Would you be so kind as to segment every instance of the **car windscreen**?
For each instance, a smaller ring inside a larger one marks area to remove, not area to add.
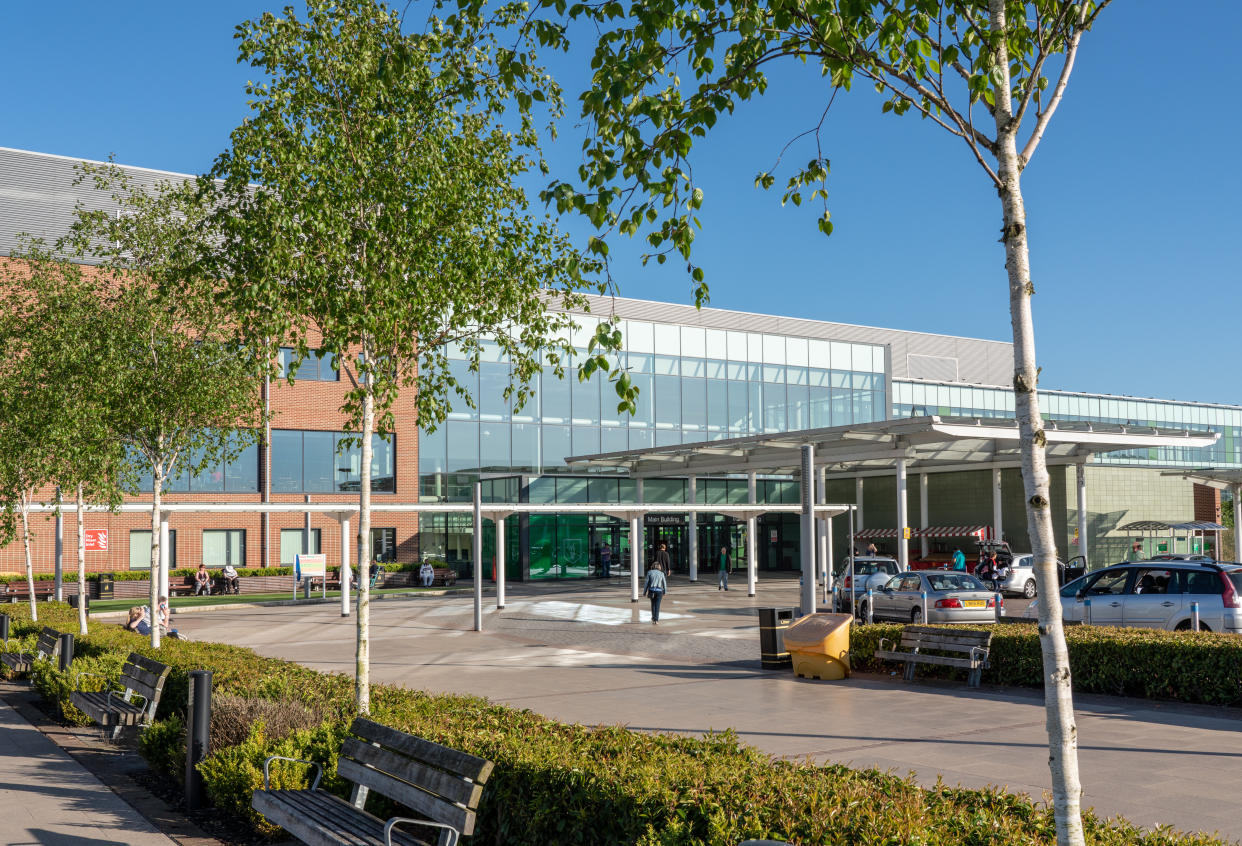
[[[932,574],[927,577],[933,591],[974,590],[986,590],[983,585],[972,576],[953,573],[955,574]]]
[[[863,576],[872,575],[878,572],[889,572],[887,568],[883,568],[882,565],[877,562],[862,561],[854,563],[853,571],[855,575]]]

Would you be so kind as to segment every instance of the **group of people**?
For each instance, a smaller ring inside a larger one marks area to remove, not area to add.
[[[149,605],[130,607],[127,621],[123,626],[126,630],[138,633],[143,636],[149,636],[151,632],[152,619]],[[180,639],[185,639],[176,629],[170,628],[169,623],[170,614],[167,596],[160,596],[158,602],[156,615],[161,634]]]
[[[661,602],[668,589],[667,577],[671,570],[671,559],[665,542],[661,542],[654,554],[644,582],[643,594],[651,601],[652,624],[658,624]],[[728,591],[728,578],[731,567],[731,562],[728,546],[721,545],[718,556],[718,590]]]
[[[1010,567],[1007,561],[998,561],[994,550],[988,549],[983,553],[975,570],[975,576],[991,586],[993,591],[1000,591],[1002,586],[1008,579],[1010,575]]]
[[[199,567],[194,576],[194,595],[212,595],[211,573],[204,564],[200,563]],[[221,569],[220,574],[223,581],[223,593],[239,594],[240,590],[238,573],[230,562]]]

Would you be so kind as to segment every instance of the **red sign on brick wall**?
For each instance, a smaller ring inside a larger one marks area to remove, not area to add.
[[[85,529],[85,550],[88,552],[108,552],[108,529]]]

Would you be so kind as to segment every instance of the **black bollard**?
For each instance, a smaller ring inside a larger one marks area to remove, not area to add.
[[[67,672],[73,660],[74,654],[74,635],[71,633],[60,634],[59,665],[60,672]]]
[[[189,673],[189,706],[187,722],[187,745],[185,791],[186,805],[189,810],[196,810],[206,805],[206,799],[203,778],[197,767],[208,755],[210,743],[210,726],[212,671],[194,670]]]
[[[3,640],[6,648],[10,633],[10,617],[6,614],[0,614],[0,640]]]

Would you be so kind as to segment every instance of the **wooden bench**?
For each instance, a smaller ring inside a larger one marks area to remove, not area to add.
[[[40,660],[54,660],[59,654],[61,633],[49,627],[44,627],[38,637],[34,653],[15,652],[5,652],[0,655],[0,661],[14,672],[22,673],[29,672],[36,662]]]
[[[28,585],[23,581],[22,582],[0,583],[0,596],[10,603],[29,600],[31,595]],[[47,600],[54,594],[54,582],[43,580],[36,580],[34,584],[34,595],[37,600]]]
[[[124,727],[150,725],[154,718],[170,668],[166,665],[132,652],[121,670],[120,678],[116,681],[94,673],[79,673],[75,676],[74,689],[70,698],[71,703],[105,729],[112,729],[112,736],[116,737]],[[106,679],[108,687],[101,691],[85,691],[80,688],[81,678],[93,677]],[[133,701],[135,697],[143,700],[142,706]]]
[[[264,788],[253,793],[252,808],[302,842],[311,846],[333,846],[347,843],[356,846],[431,846],[455,846],[460,837],[472,834],[483,787],[494,766],[491,762],[358,717],[350,728],[355,737],[344,741],[337,763],[337,775],[354,783],[350,802],[318,788],[323,766],[315,762],[272,756],[264,762]],[[318,770],[308,790],[273,790],[270,786],[270,764],[279,760],[310,764]],[[363,810],[368,794],[372,790],[426,818],[420,819],[397,816],[384,821]],[[425,840],[395,829],[397,825],[439,830],[438,835]]]
[[[904,628],[900,642],[901,651],[885,649],[886,639],[881,639],[875,657],[905,663],[904,680],[913,680],[915,665],[920,663],[969,668],[969,686],[976,687],[980,686],[982,668],[987,668],[992,632],[927,626],[909,625]],[[964,657],[928,654],[920,650],[958,653]]]

